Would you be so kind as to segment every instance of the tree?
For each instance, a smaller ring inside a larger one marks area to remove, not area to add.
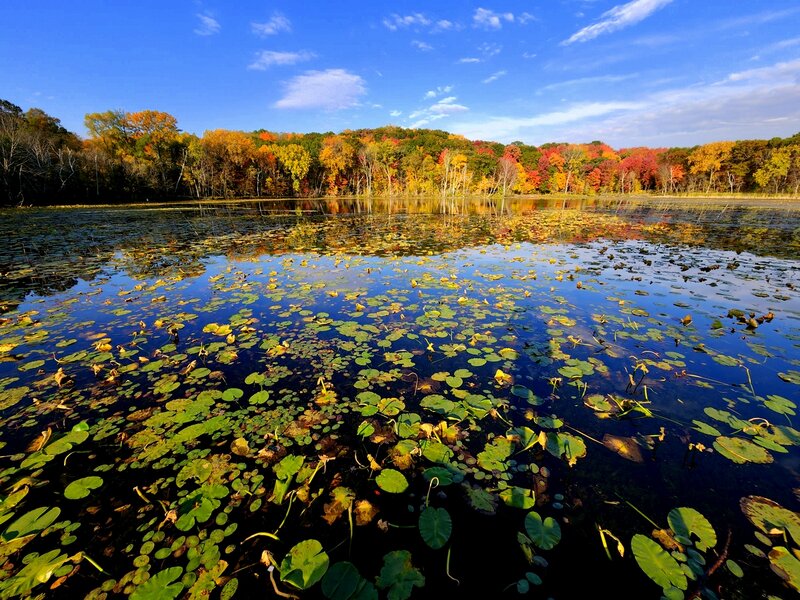
[[[708,175],[706,190],[706,194],[710,191],[716,175],[719,171],[724,163],[729,160],[734,146],[734,142],[726,141],[714,142],[697,147],[688,157],[688,161],[690,165],[690,173],[700,175]]]
[[[279,163],[291,178],[292,184],[292,188],[296,194],[300,191],[300,182],[305,178],[309,171],[311,164],[311,156],[301,145],[291,143],[283,145],[274,144],[269,147],[270,152],[278,159]]]

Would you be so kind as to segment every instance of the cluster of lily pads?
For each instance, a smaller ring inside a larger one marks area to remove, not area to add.
[[[115,254],[93,279],[56,295],[28,299],[0,317],[0,488],[0,597],[34,596],[163,598],[318,593],[328,598],[408,598],[417,590],[475,589],[524,594],[537,586],[556,594],[568,583],[558,577],[560,550],[578,552],[588,538],[596,551],[617,539],[622,562],[647,594],[650,577],[669,598],[696,592],[713,598],[715,586],[741,586],[741,577],[776,590],[797,588],[798,514],[758,495],[741,502],[768,550],[746,545],[739,532],[721,549],[710,521],[692,507],[693,489],[651,490],[675,508],[650,537],[631,527],[639,496],[623,504],[627,526],[587,507],[608,499],[601,464],[633,479],[649,463],[681,461],[717,472],[720,480],[745,468],[756,492],[790,501],[789,458],[796,457],[800,434],[792,425],[800,380],[798,303],[791,278],[797,261],[667,243],[661,222],[628,221],[620,215],[555,211],[484,219],[377,217],[349,251],[333,240],[344,230],[352,241],[361,218],[273,220],[240,236],[220,233],[222,248],[259,248],[255,255],[211,255],[193,270],[140,271],[128,268],[134,257]],[[164,244],[134,258],[157,266],[170,258]],[[471,533],[482,518],[489,524],[491,539],[476,539]],[[556,222],[561,228],[554,243],[534,244]],[[597,468],[598,479],[584,489],[572,484],[573,472],[588,480]],[[503,568],[486,579],[476,566],[495,561]],[[452,250],[422,244],[446,236]],[[502,548],[495,558],[482,556],[488,547]]]

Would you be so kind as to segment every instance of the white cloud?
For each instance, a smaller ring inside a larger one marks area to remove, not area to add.
[[[281,32],[291,32],[291,22],[281,13],[275,12],[267,22],[259,23],[251,22],[251,28],[254,33],[262,37],[279,34]]]
[[[382,22],[385,27],[391,31],[395,31],[411,27],[426,27],[431,24],[431,20],[422,13],[415,13],[407,15],[400,15],[395,13],[386,18],[384,18]]]
[[[292,65],[312,59],[317,55],[306,50],[297,52],[273,51],[261,51],[257,53],[255,59],[247,68],[251,70],[265,70],[272,66],[279,66]]]
[[[477,8],[473,16],[473,26],[489,30],[498,30],[502,28],[503,22],[514,22],[514,16],[512,12],[500,13],[496,13],[489,9],[481,8]]]
[[[425,99],[432,99],[437,97],[448,93],[452,91],[453,87],[451,84],[447,86],[437,86],[437,89],[427,91],[424,96]]]
[[[507,71],[503,70],[494,73],[482,81],[482,83],[487,84],[491,83],[499,79],[507,74]]]
[[[453,124],[450,129],[473,139],[494,139],[507,142],[517,139],[536,144],[559,140],[577,142],[599,139],[617,147],[645,145],[668,146],[688,146],[723,139],[759,139],[788,135],[800,129],[800,59],[755,69],[735,72],[716,82],[669,89],[648,94],[627,101],[578,104],[557,111],[524,117],[504,116],[484,117],[478,120]]]
[[[486,42],[480,45],[478,49],[485,57],[489,58],[494,56],[498,54],[502,51],[502,46],[498,44]]]
[[[213,35],[219,33],[221,27],[218,21],[208,14],[203,13],[196,15],[199,20],[199,25],[193,30],[196,35],[205,36]]]
[[[436,21],[435,26],[432,31],[433,32],[448,31],[457,27],[456,24],[448,20],[443,19]]]
[[[556,82],[542,87],[540,91],[553,91],[566,88],[588,85],[615,83],[635,78],[639,74],[629,74],[625,75],[611,75],[584,77]]]
[[[442,99],[428,108],[428,112],[435,114],[442,114],[446,115],[468,111],[469,109],[465,106],[455,103],[458,97],[452,96]]]
[[[417,49],[424,52],[430,51],[434,49],[433,46],[425,42],[417,40],[412,40],[411,45]]]
[[[436,121],[458,113],[468,112],[469,108],[461,104],[456,103],[457,97],[453,96],[448,96],[441,99],[426,108],[415,111],[409,114],[408,118],[413,121],[409,126],[411,128],[418,128]],[[439,89],[450,89],[449,85],[447,88],[436,88]]]
[[[287,83],[284,96],[273,105],[277,108],[286,108],[338,110],[352,107],[358,105],[359,98],[366,94],[366,84],[362,77],[343,69],[330,69],[322,71],[310,71],[294,77]]]
[[[586,42],[604,34],[616,31],[637,23],[648,17],[656,11],[671,3],[673,0],[633,0],[625,4],[615,6],[601,15],[598,22],[583,28],[561,43],[567,45],[576,42]]]
[[[398,117],[402,115],[402,112],[398,110],[393,110],[388,114],[392,117]]]
[[[472,57],[464,57],[466,58],[462,58],[457,61],[460,64],[471,64],[478,63],[482,62],[480,58]]]
[[[535,16],[527,12],[522,12],[524,13],[519,14],[517,18],[518,22],[523,25],[527,24],[528,22],[536,20]]]
[[[524,59],[529,60],[537,57],[537,54],[535,53],[523,52],[522,57]]]

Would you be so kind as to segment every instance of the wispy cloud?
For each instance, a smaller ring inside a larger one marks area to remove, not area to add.
[[[393,110],[388,114],[392,117],[398,117],[402,115],[402,111],[397,110]]]
[[[218,21],[210,15],[206,13],[200,13],[195,16],[198,18],[199,22],[198,26],[193,30],[196,35],[205,36],[213,35],[219,33],[221,27]]]
[[[291,32],[291,23],[289,19],[279,12],[275,12],[268,21],[260,23],[255,22],[251,23],[251,30],[257,35],[263,37],[275,35],[281,32]]]
[[[412,40],[411,45],[415,48],[421,51],[426,52],[433,50],[434,48],[433,46],[423,41],[417,40]]]
[[[497,13],[492,10],[483,8],[477,8],[473,16],[473,26],[479,28],[490,30],[498,30],[502,28],[504,22],[513,22],[515,18],[512,12]]]
[[[322,71],[310,71],[294,77],[286,83],[284,96],[273,105],[277,108],[292,109],[310,109],[339,110],[352,107],[358,105],[360,97],[366,94],[366,82],[360,76],[343,69],[329,69]]]
[[[746,139],[785,136],[789,132],[800,129],[800,58],[759,68],[733,72],[718,81],[701,85],[696,84],[653,92],[630,100],[573,104],[561,110],[526,117],[492,116],[453,124],[450,129],[474,139],[496,139],[500,141],[519,139],[536,144],[558,140],[578,142],[599,139],[616,146],[649,145],[689,146],[719,139]]]
[[[442,95],[450,93],[454,87],[451,84],[446,86],[439,86],[435,89],[427,91],[424,96],[425,99],[432,99]]]
[[[501,70],[492,74],[488,77],[482,80],[482,83],[487,84],[491,83],[499,79],[507,74],[507,71]]]
[[[575,104],[562,110],[545,113],[530,117],[490,117],[475,123],[454,124],[453,129],[473,139],[490,139],[504,141],[512,139],[521,139],[521,135],[527,133],[530,140],[530,129],[545,126],[561,125],[615,112],[631,110],[641,105],[633,102],[595,102]]]
[[[615,6],[601,15],[600,21],[579,30],[566,40],[561,45],[568,45],[577,42],[586,42],[599,36],[619,30],[640,22],[658,10],[671,3],[673,0],[633,0],[627,3]]]
[[[473,64],[482,62],[480,58],[474,57],[463,57],[465,58],[461,58],[456,62],[459,64]]]
[[[411,128],[420,128],[433,122],[450,116],[459,113],[463,113],[470,109],[466,106],[456,102],[457,96],[449,96],[440,99],[433,104],[427,107],[413,112],[409,114],[408,118],[415,121],[408,126]]]
[[[391,31],[395,31],[411,27],[426,27],[431,24],[431,20],[422,13],[414,13],[407,15],[400,15],[395,13],[386,18],[384,18],[382,22],[385,27]]]
[[[281,66],[292,65],[313,59],[316,55],[312,52],[306,51],[291,52],[283,51],[265,51],[257,52],[255,59],[247,68],[251,70],[265,70],[272,66]]]
[[[627,74],[625,75],[611,75],[595,76],[571,79],[557,82],[543,86],[539,91],[554,91],[569,88],[590,85],[615,83],[635,78],[639,74]]]

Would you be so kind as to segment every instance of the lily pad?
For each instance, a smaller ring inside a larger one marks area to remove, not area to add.
[[[90,494],[92,490],[100,488],[103,484],[103,479],[97,476],[89,476],[71,482],[66,488],[64,492],[65,498],[75,500],[85,498]]]
[[[789,585],[795,591],[800,592],[800,561],[791,551],[784,547],[775,547],[768,554],[771,569]]]
[[[773,463],[773,458],[766,449],[746,439],[721,436],[714,441],[713,446],[721,455],[738,464],[744,464],[750,462],[762,464]]]
[[[376,478],[376,483],[383,491],[396,494],[403,493],[408,487],[408,482],[406,478],[401,472],[390,468],[388,469],[383,469]]]
[[[414,587],[425,587],[425,578],[419,570],[412,565],[411,558],[411,553],[405,550],[396,550],[385,555],[383,565],[377,580],[377,587],[388,591],[388,600],[405,600],[410,597]]]
[[[716,532],[710,522],[698,511],[692,508],[682,507],[672,509],[668,515],[668,522],[671,529],[678,536],[686,540],[690,540],[693,533],[698,539],[695,545],[697,549],[704,552],[709,549],[714,547],[717,542]]]
[[[739,501],[741,509],[750,522],[763,532],[771,535],[788,533],[796,544],[800,545],[800,515],[797,513],[783,507],[775,501],[759,496],[746,496]]]
[[[422,538],[428,546],[434,549],[439,549],[443,547],[449,539],[452,532],[452,521],[449,512],[443,508],[426,507],[420,514],[418,526]]]
[[[184,582],[176,581],[182,574],[184,570],[180,567],[171,567],[157,573],[145,582],[137,587],[130,596],[130,600],[173,600],[179,596],[184,588]]]
[[[686,576],[679,563],[663,548],[650,538],[641,534],[635,534],[631,541],[631,549],[638,564],[645,574],[665,591],[672,587],[682,590],[687,590],[687,581]]]
[[[304,590],[309,588],[321,580],[328,569],[329,557],[318,540],[310,539],[301,542],[292,547],[281,563],[279,569],[281,580],[299,589]]]
[[[561,538],[561,529],[559,524],[553,517],[547,517],[543,520],[541,516],[535,511],[531,511],[526,515],[524,523],[525,529],[531,540],[542,550],[549,550],[555,547],[559,542]]]

